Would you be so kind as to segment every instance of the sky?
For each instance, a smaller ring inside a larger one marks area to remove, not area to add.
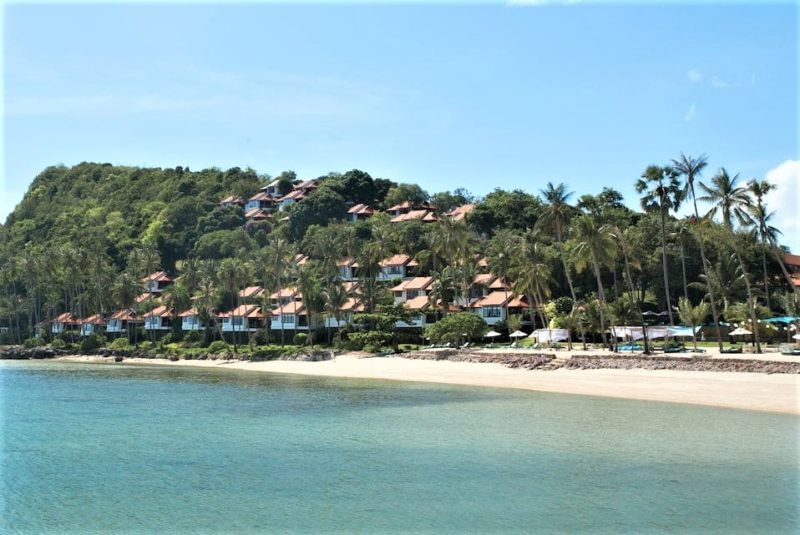
[[[786,244],[800,251],[798,124],[798,7],[792,3],[767,6],[739,4],[665,5],[554,3],[543,0],[505,4],[269,4],[5,4],[3,11],[3,151],[0,222],[21,199],[32,179],[48,165],[90,161],[143,166],[248,167],[273,175],[291,168],[303,179],[359,167],[376,177],[418,183],[430,193],[464,187],[481,196],[498,187],[538,192],[549,181],[566,183],[578,195],[617,187],[632,208],[639,204],[633,185],[648,164],[666,164],[681,153],[708,156],[707,179],[721,166],[745,179],[769,177],[779,188],[768,200]]]

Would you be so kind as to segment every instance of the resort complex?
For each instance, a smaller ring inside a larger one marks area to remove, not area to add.
[[[654,340],[718,342],[750,341],[758,353],[763,342],[792,344],[796,336],[800,258],[778,247],[779,230],[772,227],[763,196],[773,187],[766,181],[743,182],[721,168],[708,184],[698,180],[706,161],[682,156],[667,167],[649,166],[636,183],[643,212],[627,209],[616,189],[575,199],[565,185],[543,184],[538,194],[497,190],[480,199],[463,190],[430,195],[416,185],[394,183],[357,170],[303,181],[289,171],[273,179],[237,169],[226,171],[144,170],[158,198],[159,213],[128,235],[125,249],[101,232],[75,250],[61,244],[53,250],[31,245],[5,252],[5,285],[11,298],[0,317],[7,342],[29,339],[74,341],[87,337],[166,343],[205,346],[218,339],[237,345],[334,343],[344,348],[378,351],[403,343],[461,345],[533,338],[536,345],[578,342],[648,352]],[[114,172],[112,168],[85,163],[73,169],[50,168],[37,179],[36,188],[73,187],[86,176]],[[3,231],[10,236],[35,214],[24,201]],[[101,228],[107,228],[120,199],[99,194]],[[693,216],[677,219],[673,213],[686,202],[695,207]],[[154,204],[131,200],[134,210],[152,211]],[[122,174],[143,176],[143,170],[128,168]],[[453,315],[446,328],[429,328]],[[214,190],[221,193],[215,202],[207,200]],[[165,191],[177,187],[175,200]]]

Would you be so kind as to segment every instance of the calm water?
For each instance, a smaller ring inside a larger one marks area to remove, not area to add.
[[[193,370],[38,362],[1,362],[2,429],[0,533],[416,532],[797,533],[800,528],[798,509],[798,417],[667,404],[462,387],[253,374],[228,370]]]

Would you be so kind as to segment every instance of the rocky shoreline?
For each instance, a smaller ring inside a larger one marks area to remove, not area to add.
[[[144,349],[117,349],[101,348],[89,351],[81,351],[74,349],[54,349],[46,347],[25,348],[21,346],[5,346],[0,349],[0,360],[40,360],[68,356],[83,356],[109,359],[113,358],[117,362],[121,362],[125,359],[163,359],[175,361],[180,360],[175,354],[163,354]],[[330,351],[317,351],[306,353],[299,353],[295,355],[284,355],[275,359],[265,359],[272,360],[321,361],[330,359]],[[226,360],[231,359],[232,355],[227,353],[209,353],[195,356],[192,360]],[[249,360],[266,360],[257,358]]]
[[[497,363],[513,368],[550,370],[561,369],[626,369],[725,372],[777,374],[800,374],[800,362],[788,362],[742,359],[712,359],[701,357],[688,358],[684,357],[654,356],[577,355],[557,359],[558,355],[548,354],[490,353],[465,350],[444,349],[435,351],[419,351],[401,355],[410,359],[447,360],[455,362]]]

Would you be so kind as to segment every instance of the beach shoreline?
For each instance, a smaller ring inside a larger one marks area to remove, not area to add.
[[[629,369],[560,369],[545,371],[513,368],[497,363],[456,362],[448,360],[407,359],[400,356],[371,357],[355,354],[343,354],[332,360],[313,361],[272,360],[258,362],[238,360],[179,360],[140,358],[128,358],[116,363],[114,357],[70,355],[56,357],[56,361],[129,365],[147,365],[240,370],[244,371],[315,376],[434,383],[497,388],[509,388],[543,392],[701,405],[735,409],[780,413],[800,416],[800,375],[796,374]]]

